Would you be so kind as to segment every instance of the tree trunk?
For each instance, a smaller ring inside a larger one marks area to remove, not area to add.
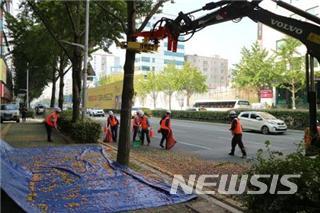
[[[54,107],[55,105],[55,101],[56,85],[56,77],[55,75],[56,71],[55,73],[55,68],[54,68],[52,76],[52,92],[51,96],[50,107]]]
[[[73,110],[72,121],[74,122],[78,121],[80,114],[80,102],[81,82],[81,68],[82,62],[81,51],[79,47],[75,47],[73,52],[72,69],[72,92],[73,98],[72,96],[73,106]]]
[[[64,91],[63,93],[64,87],[64,61],[62,57],[60,57],[59,72],[59,94],[58,105],[60,109],[63,109],[64,95]]]
[[[128,166],[129,162],[130,146],[130,135],[131,117],[132,101],[134,94],[134,72],[135,52],[130,50],[126,50],[126,56],[124,68],[124,77],[122,97],[121,110],[121,114],[120,131],[118,149],[117,158],[117,162],[123,165]],[[128,29],[127,34],[127,41],[135,41],[135,39],[131,36],[135,31],[136,7],[136,1],[127,1],[127,25]]]
[[[156,105],[157,97],[158,96],[156,92],[152,92],[153,103],[154,109],[156,109]]]
[[[170,93],[168,94],[169,102],[169,109],[171,112],[171,105],[172,93]]]
[[[190,107],[190,99],[192,94],[189,92],[187,92],[187,107]]]
[[[291,91],[292,95],[292,109],[295,110],[296,108],[296,99],[295,94],[296,92],[295,85],[296,84],[292,83],[292,87]]]
[[[73,103],[73,107],[72,122],[74,122],[78,121],[80,114],[80,101],[81,85],[82,57],[81,52],[82,52],[80,47],[76,46],[73,47],[72,66],[72,91],[73,95],[72,99]],[[75,20],[76,32],[74,32],[74,38],[73,42],[79,44],[83,42],[79,33],[80,32],[80,28],[81,20],[80,21],[81,13],[81,3],[82,2],[78,1],[76,7],[76,13]]]

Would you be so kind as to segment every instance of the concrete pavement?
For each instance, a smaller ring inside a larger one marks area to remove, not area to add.
[[[187,152],[198,155],[203,159],[207,159],[221,161],[226,161],[237,162],[242,161],[240,149],[236,147],[236,156],[234,157],[228,155],[231,145],[231,134],[229,130],[229,125],[225,124],[180,120],[172,119],[172,125],[175,136],[178,142],[172,151],[180,151]],[[291,153],[297,149],[297,145],[303,138],[303,131],[292,130],[288,130],[284,135],[264,135],[260,133],[250,132],[244,132],[243,139],[248,154],[248,158],[253,158],[258,150],[265,147],[265,141],[270,141],[272,150],[283,152],[285,154]],[[151,145],[153,147],[159,147],[159,142],[161,138],[161,135],[156,133],[156,135],[152,140]],[[156,132],[159,127],[159,118],[151,118],[152,127]],[[107,118],[93,118],[103,124]]]

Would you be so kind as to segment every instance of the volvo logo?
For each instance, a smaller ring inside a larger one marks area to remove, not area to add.
[[[293,32],[299,35],[300,35],[304,32],[303,31],[302,29],[289,24],[287,24],[278,20],[272,19],[271,20],[271,24],[277,26],[279,28],[281,28],[287,30],[291,32]]]

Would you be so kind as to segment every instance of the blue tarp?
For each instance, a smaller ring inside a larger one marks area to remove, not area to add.
[[[3,141],[1,141],[1,188],[21,207],[28,212],[114,212],[162,206],[187,201],[196,197],[193,195],[186,195],[181,192],[175,195],[170,194],[170,186],[161,182],[148,179],[140,175],[129,169],[109,160],[102,147],[98,145],[85,145],[58,147],[26,148],[13,148]]]

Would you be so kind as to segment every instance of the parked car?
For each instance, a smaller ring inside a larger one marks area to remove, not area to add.
[[[46,107],[44,105],[40,104],[39,104],[35,107],[35,111],[37,115],[40,115],[44,113],[46,109]]]
[[[3,121],[16,121],[18,124],[20,121],[20,113],[18,105],[14,104],[1,104],[1,108],[0,112],[1,116],[1,123],[3,123]]]
[[[104,110],[100,109],[88,109],[87,114],[88,112],[89,116],[93,116],[104,117],[105,115]]]
[[[248,130],[260,131],[264,134],[273,133],[282,133],[286,132],[287,128],[287,126],[284,121],[278,119],[272,115],[268,113],[264,112],[250,111],[246,111],[248,112],[242,112],[239,114],[239,118],[241,122],[243,129]]]

